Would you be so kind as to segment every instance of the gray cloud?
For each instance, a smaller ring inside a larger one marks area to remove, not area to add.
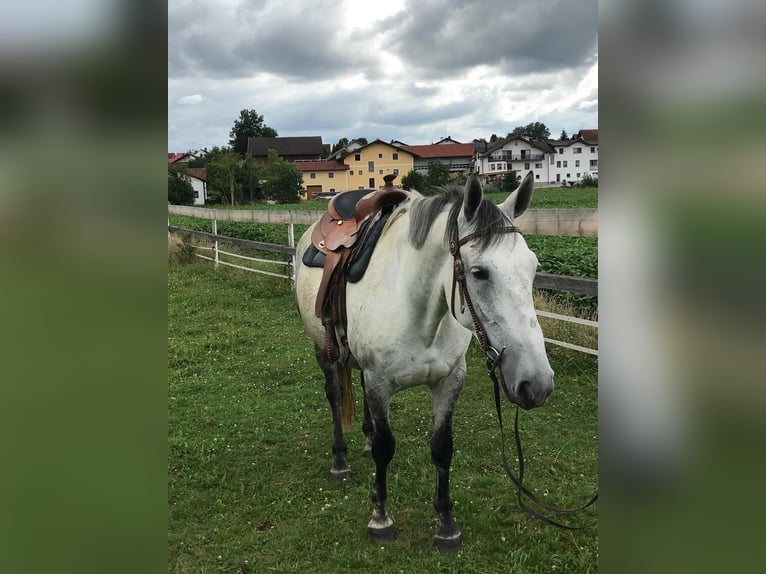
[[[597,41],[597,2],[593,0],[541,0],[513,3],[503,0],[418,0],[409,2],[406,11],[387,20],[384,36],[386,43],[404,59],[429,76],[458,74],[468,68],[483,65],[498,65],[507,73],[518,74],[548,71],[587,64],[595,52]]]
[[[597,94],[593,80],[578,88],[587,71],[597,62],[596,0],[541,0],[516,4],[505,0],[408,0],[403,10],[368,27],[369,21],[349,22],[350,0],[227,0],[169,0],[168,63],[169,150],[227,144],[229,131],[240,110],[254,108],[282,135],[320,135],[331,144],[341,137],[399,139],[412,144],[427,143],[448,134],[464,141],[507,131],[531,121],[544,121],[553,132],[597,126]],[[181,98],[194,94],[203,96],[198,105],[181,105]]]

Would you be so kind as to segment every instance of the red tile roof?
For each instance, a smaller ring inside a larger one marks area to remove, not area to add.
[[[429,145],[400,146],[401,148],[421,158],[435,158],[458,157],[472,157],[475,153],[475,148],[473,144],[433,144]]]
[[[203,181],[207,181],[207,177],[206,168],[186,168],[186,172],[191,176]]]
[[[584,141],[589,142],[598,143],[598,129],[585,129],[583,130],[579,130],[577,136]]]
[[[168,164],[172,164],[178,161],[187,156],[191,156],[192,154],[188,152],[182,153],[170,153],[169,151],[168,156]]]
[[[336,171],[349,169],[349,166],[339,161],[331,160],[322,160],[320,161],[296,161],[292,163],[297,169],[303,172],[310,171]]]

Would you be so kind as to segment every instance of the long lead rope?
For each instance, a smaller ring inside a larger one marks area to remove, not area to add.
[[[523,485],[525,466],[522,446],[518,427],[519,417],[519,407],[516,406],[514,425],[514,435],[517,454],[519,462],[519,468],[518,479],[509,468],[505,447],[505,442],[500,395],[500,384],[493,367],[490,371],[488,359],[488,374],[493,382],[496,409],[500,430],[502,463],[507,475],[517,487],[517,497],[520,508],[528,514],[550,525],[567,530],[579,530],[589,525],[572,526],[548,517],[527,505],[524,500],[525,496],[534,503],[550,511],[561,513],[573,513],[583,510],[595,503],[598,498],[598,492],[594,493],[587,501],[578,507],[570,508],[565,508],[550,504],[542,500]]]
[[[452,314],[456,317],[454,306],[456,285],[458,287],[462,313],[467,305],[477,338],[485,355],[488,375],[493,382],[495,403],[500,430],[502,463],[507,475],[517,487],[517,497],[520,508],[525,512],[549,525],[568,530],[579,530],[589,525],[574,526],[565,524],[549,517],[528,506],[524,500],[524,496],[537,505],[553,512],[570,513],[581,511],[595,503],[598,498],[598,491],[583,504],[574,508],[563,508],[542,501],[532,492],[522,485],[525,471],[523,452],[518,427],[519,414],[518,405],[516,408],[514,426],[514,435],[517,454],[519,461],[519,472],[518,479],[510,469],[507,461],[500,395],[500,383],[495,372],[498,366],[504,347],[499,351],[491,345],[486,332],[476,312],[468,292],[464,266],[459,248],[479,234],[475,233],[459,239],[456,232],[449,245],[453,260],[453,280],[450,304]],[[500,229],[504,233],[521,233],[517,227],[511,225]]]

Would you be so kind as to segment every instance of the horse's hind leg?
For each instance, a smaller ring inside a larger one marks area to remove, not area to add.
[[[351,470],[346,461],[347,446],[343,436],[340,408],[341,402],[341,395],[340,382],[335,363],[327,360],[323,356],[323,350],[315,345],[315,353],[317,361],[325,377],[325,393],[331,409],[333,425],[333,465],[330,472],[330,479],[336,482],[346,481],[351,476]]]
[[[436,470],[436,486],[433,504],[438,515],[440,524],[434,539],[437,549],[444,552],[455,552],[459,550],[462,542],[462,535],[452,516],[452,502],[449,495],[449,474],[453,451],[452,428],[452,414],[454,410],[455,404],[463,385],[465,376],[464,366],[458,368],[443,382],[432,387],[433,432],[430,444],[432,461]]]
[[[370,494],[373,505],[372,517],[368,525],[368,535],[371,541],[379,543],[389,541],[395,538],[393,523],[386,510],[387,490],[387,468],[394,455],[395,449],[395,440],[389,422],[389,411],[390,397],[388,389],[384,382],[372,376],[368,372],[365,394],[368,400],[373,429],[372,434],[372,456],[376,466],[375,479]]]
[[[362,455],[368,458],[372,458],[372,437],[373,427],[372,420],[366,394],[364,390],[365,386],[364,372],[360,370],[361,376],[361,382],[364,395],[364,415],[362,427],[363,433],[365,437],[365,444],[362,450]]]

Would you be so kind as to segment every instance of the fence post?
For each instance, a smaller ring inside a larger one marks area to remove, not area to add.
[[[291,287],[294,291],[295,288],[296,270],[296,258],[294,252],[291,256],[290,277]],[[288,246],[294,248],[295,246],[294,227],[294,223],[288,223]]]
[[[219,265],[219,245],[217,239],[214,242],[214,266],[217,268]],[[212,232],[215,236],[218,234],[217,229],[217,220],[213,218],[212,223]]]

